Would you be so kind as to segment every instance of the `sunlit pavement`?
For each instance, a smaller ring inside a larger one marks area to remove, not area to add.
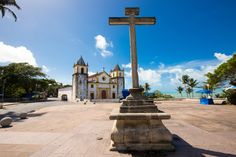
[[[89,103],[87,105],[57,101],[51,101],[47,102],[22,104],[7,106],[5,110],[0,110],[0,115],[9,113],[7,111],[16,112],[29,112],[29,119],[22,120],[15,118],[11,128],[0,128],[0,157],[26,157],[30,156],[37,157],[91,157],[132,156],[136,157],[153,156],[168,156],[191,157],[197,156],[219,156],[236,157],[236,106],[230,105],[213,105],[209,106],[201,105],[196,102],[190,101],[165,101],[158,105],[159,109],[171,114],[171,120],[164,121],[167,128],[174,134],[174,138],[173,142],[176,147],[176,152],[113,152],[109,151],[110,141],[110,135],[113,121],[109,120],[109,115],[114,108],[118,108],[120,104],[110,103],[99,103],[95,104]]]

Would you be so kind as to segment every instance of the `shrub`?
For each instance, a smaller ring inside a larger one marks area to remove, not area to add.
[[[229,103],[232,104],[236,105],[236,90],[234,89],[230,89],[226,91],[225,92],[226,96]]]

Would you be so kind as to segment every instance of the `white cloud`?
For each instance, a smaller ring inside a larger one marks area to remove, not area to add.
[[[155,69],[145,69],[141,67],[139,68],[138,72],[139,74],[140,84],[144,84],[146,82],[150,84],[152,89],[152,90],[159,89],[168,91],[172,90],[172,91],[176,89],[177,86],[181,84],[180,81],[182,75],[186,74],[195,79],[197,79],[198,82],[202,82],[206,80],[205,74],[209,72],[213,72],[219,65],[226,61],[231,57],[221,53],[216,53],[213,55],[217,58],[216,59],[208,60],[195,60],[175,65],[171,66],[167,66],[162,63],[158,64],[160,66]],[[125,77],[127,77],[127,80],[131,80],[131,71],[132,70],[128,69],[125,72]],[[122,66],[127,67],[128,63],[127,65]]]
[[[214,53],[214,55],[219,61],[224,62],[225,62],[233,56],[229,55],[226,55],[222,53]]]
[[[140,81],[144,83],[146,82],[152,84],[158,84],[160,83],[161,75],[162,74],[158,73],[158,71],[150,69],[146,69],[146,70],[142,68],[139,68],[139,75]]]
[[[43,72],[47,73],[51,71],[50,70],[47,66],[43,65],[42,64],[42,68]]]
[[[15,63],[26,62],[34,66],[37,66],[36,59],[34,57],[32,52],[25,47],[23,46],[16,47],[9,45],[5,44],[2,42],[0,42],[0,63]]]
[[[89,71],[88,72],[89,77],[90,76],[96,74],[95,72]]]
[[[127,63],[129,64],[122,64],[122,67],[125,68],[131,68],[131,63]]]
[[[105,50],[101,50],[100,52],[101,56],[105,58],[109,56],[113,56],[113,53],[111,51]]]
[[[101,35],[96,35],[98,36],[94,36],[96,37],[94,38],[96,42],[95,46],[99,51],[101,55],[101,56],[105,58],[105,57],[112,56],[113,54],[111,51],[107,50],[107,48],[112,47],[113,47],[113,46],[112,42],[109,43],[107,42],[105,37]]]

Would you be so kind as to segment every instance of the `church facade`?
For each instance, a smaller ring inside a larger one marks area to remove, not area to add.
[[[72,77],[72,87],[68,88],[59,89],[58,94],[59,98],[62,99],[66,97],[69,101],[82,101],[86,99],[91,99],[89,100],[98,99],[118,99],[122,98],[122,91],[125,87],[124,70],[121,70],[121,69],[117,63],[116,67],[108,73],[104,70],[95,74],[89,76],[88,71],[88,64],[89,63],[85,64],[84,60],[81,56],[80,59],[75,63],[73,67],[74,71]]]

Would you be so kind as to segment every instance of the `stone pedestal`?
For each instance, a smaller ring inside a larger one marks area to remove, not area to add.
[[[111,138],[112,141],[111,146],[111,150],[116,150],[120,151],[129,150],[141,151],[148,150],[165,150],[169,151],[174,150],[174,146],[171,144],[172,140],[172,135],[168,129],[163,125],[162,120],[166,119],[170,119],[170,115],[158,111],[157,107],[152,100],[149,100],[142,95],[143,89],[136,89],[130,89],[130,95],[123,101],[121,106],[119,110],[114,110],[110,116],[110,120],[115,120],[112,131]]]

